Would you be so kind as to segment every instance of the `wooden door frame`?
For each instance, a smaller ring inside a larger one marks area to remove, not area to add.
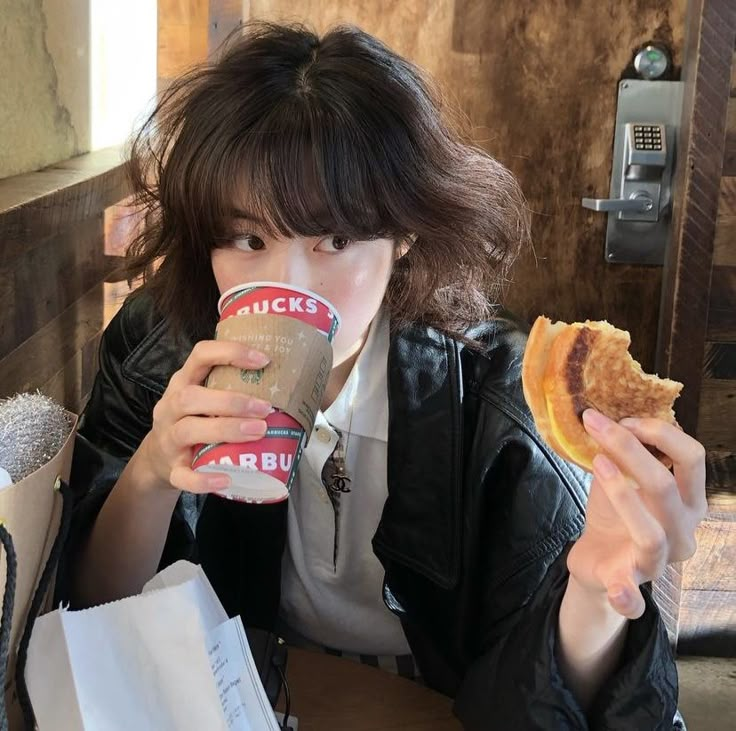
[[[673,232],[664,267],[656,355],[656,367],[658,374],[684,382],[685,387],[677,405],[677,419],[686,432],[697,436],[698,417],[702,385],[716,225],[723,163],[727,153],[726,123],[736,31],[736,6],[732,0],[689,0],[682,77],[685,85],[678,152],[679,158],[673,186]],[[682,592],[682,564],[670,565],[663,579],[655,583],[654,591],[672,642],[676,648],[679,635],[679,611]]]
[[[679,158],[673,186],[673,233],[664,267],[656,359],[657,373],[683,382],[686,386],[677,404],[678,421],[687,433],[696,433],[706,335],[714,240],[720,188],[720,180],[725,150],[725,133],[733,54],[736,37],[736,7],[732,0],[690,0],[687,13],[687,29],[683,59],[684,98],[678,152]]]

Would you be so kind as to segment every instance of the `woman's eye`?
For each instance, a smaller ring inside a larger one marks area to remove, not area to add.
[[[333,235],[325,240],[329,249],[333,251],[341,251],[349,247],[353,243],[352,239],[342,236]]]
[[[265,243],[259,237],[252,235],[245,235],[243,236],[238,236],[233,238],[234,245],[238,248],[245,251],[257,251],[265,248]]]

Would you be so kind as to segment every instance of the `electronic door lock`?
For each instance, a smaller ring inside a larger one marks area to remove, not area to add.
[[[581,201],[583,206],[592,210],[615,213],[619,220],[656,222],[669,200],[669,188],[671,177],[671,157],[668,152],[665,124],[625,123],[621,132],[623,139],[619,147],[623,158],[618,168],[620,172],[620,179],[617,183],[619,198],[605,199],[595,199],[585,198]]]
[[[628,80],[620,81],[609,198],[582,198],[583,207],[608,214],[606,245],[606,260],[611,263],[663,264],[666,244],[669,236],[671,215],[672,184],[675,161],[675,144],[680,121],[682,101],[682,82],[666,81]]]

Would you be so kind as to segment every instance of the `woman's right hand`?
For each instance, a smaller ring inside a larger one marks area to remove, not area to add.
[[[196,344],[181,369],[173,374],[163,395],[153,410],[153,427],[141,444],[137,453],[160,484],[195,493],[205,493],[225,489],[230,483],[230,478],[224,473],[202,473],[191,470],[192,450],[194,445],[222,442],[237,443],[255,441],[263,437],[266,430],[265,418],[271,411],[271,404],[251,396],[229,391],[208,388],[202,385],[211,369],[219,364],[254,370],[264,367],[270,361],[266,355],[239,342],[207,340]]]

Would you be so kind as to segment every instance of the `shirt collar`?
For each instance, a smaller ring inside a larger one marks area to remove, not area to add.
[[[388,442],[388,401],[387,372],[389,341],[389,314],[382,308],[373,320],[365,343],[355,363],[345,384],[331,405],[325,410],[324,414],[320,411],[316,417],[318,426],[324,418],[330,424],[341,431]]]

